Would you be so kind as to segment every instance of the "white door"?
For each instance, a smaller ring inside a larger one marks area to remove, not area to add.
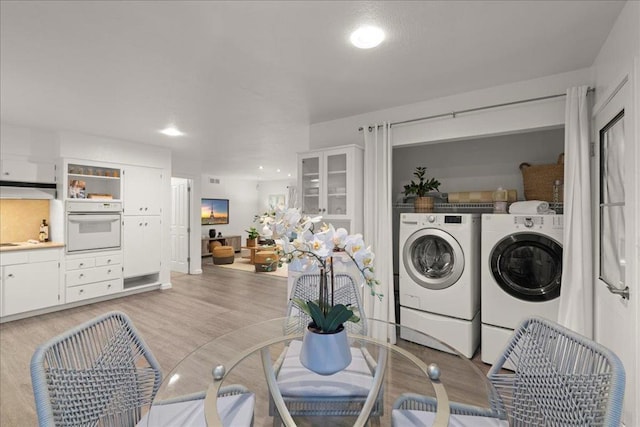
[[[170,236],[171,258],[171,270],[182,273],[189,273],[189,224],[190,212],[189,208],[190,198],[190,187],[188,179],[171,177],[171,182],[172,190]]]
[[[634,345],[638,339],[639,327],[636,320],[638,283],[634,279],[637,275],[637,264],[634,260],[638,226],[635,221],[635,207],[638,202],[635,198],[638,193],[635,164],[637,143],[634,139],[634,116],[631,93],[631,82],[627,81],[620,86],[617,92],[595,115],[595,139],[596,143],[594,168],[596,189],[594,200],[596,204],[595,237],[596,256],[595,260],[594,319],[594,339],[614,351],[623,362],[627,378],[623,416],[622,420],[625,425],[632,425],[635,381],[638,377],[635,363],[636,357]],[[628,287],[631,300],[608,290],[621,291]]]

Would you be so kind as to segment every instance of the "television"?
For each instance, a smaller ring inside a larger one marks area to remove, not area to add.
[[[201,225],[210,225],[229,224],[229,199],[217,199],[203,198],[201,202]]]

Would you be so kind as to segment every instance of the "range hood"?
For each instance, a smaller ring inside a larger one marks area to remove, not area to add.
[[[56,183],[50,183],[22,182],[18,181],[0,181],[0,199],[55,199],[57,196]]]

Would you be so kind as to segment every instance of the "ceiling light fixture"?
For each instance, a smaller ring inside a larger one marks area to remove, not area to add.
[[[385,38],[385,34],[383,30],[377,27],[371,26],[365,26],[357,29],[351,34],[350,39],[351,43],[355,46],[362,49],[367,49],[375,47],[379,45]]]
[[[259,170],[263,170],[263,166],[259,166]]]
[[[276,170],[277,173],[280,173],[281,171],[278,167]]]
[[[172,125],[171,125],[166,128],[160,131],[160,133],[161,133],[168,136],[182,136],[185,134],[176,127]]]

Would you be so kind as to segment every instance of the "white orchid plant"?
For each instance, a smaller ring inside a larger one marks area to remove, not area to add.
[[[381,299],[383,295],[376,290],[380,282],[375,278],[373,265],[374,255],[370,247],[366,247],[361,234],[349,235],[344,228],[335,229],[331,224],[321,223],[321,217],[313,217],[303,216],[297,208],[285,208],[281,206],[256,217],[256,221],[263,226],[263,230],[269,232],[278,246],[278,265],[298,260],[309,267],[316,266],[320,269],[321,283],[318,301],[292,300],[312,318],[316,330],[321,333],[333,333],[339,330],[345,321],[359,322],[359,317],[349,308],[342,304],[332,305],[329,300],[329,294],[333,295],[333,283],[328,283],[327,274],[330,270],[329,278],[333,277],[333,256],[335,252],[343,252],[348,255],[360,271],[371,294]]]

